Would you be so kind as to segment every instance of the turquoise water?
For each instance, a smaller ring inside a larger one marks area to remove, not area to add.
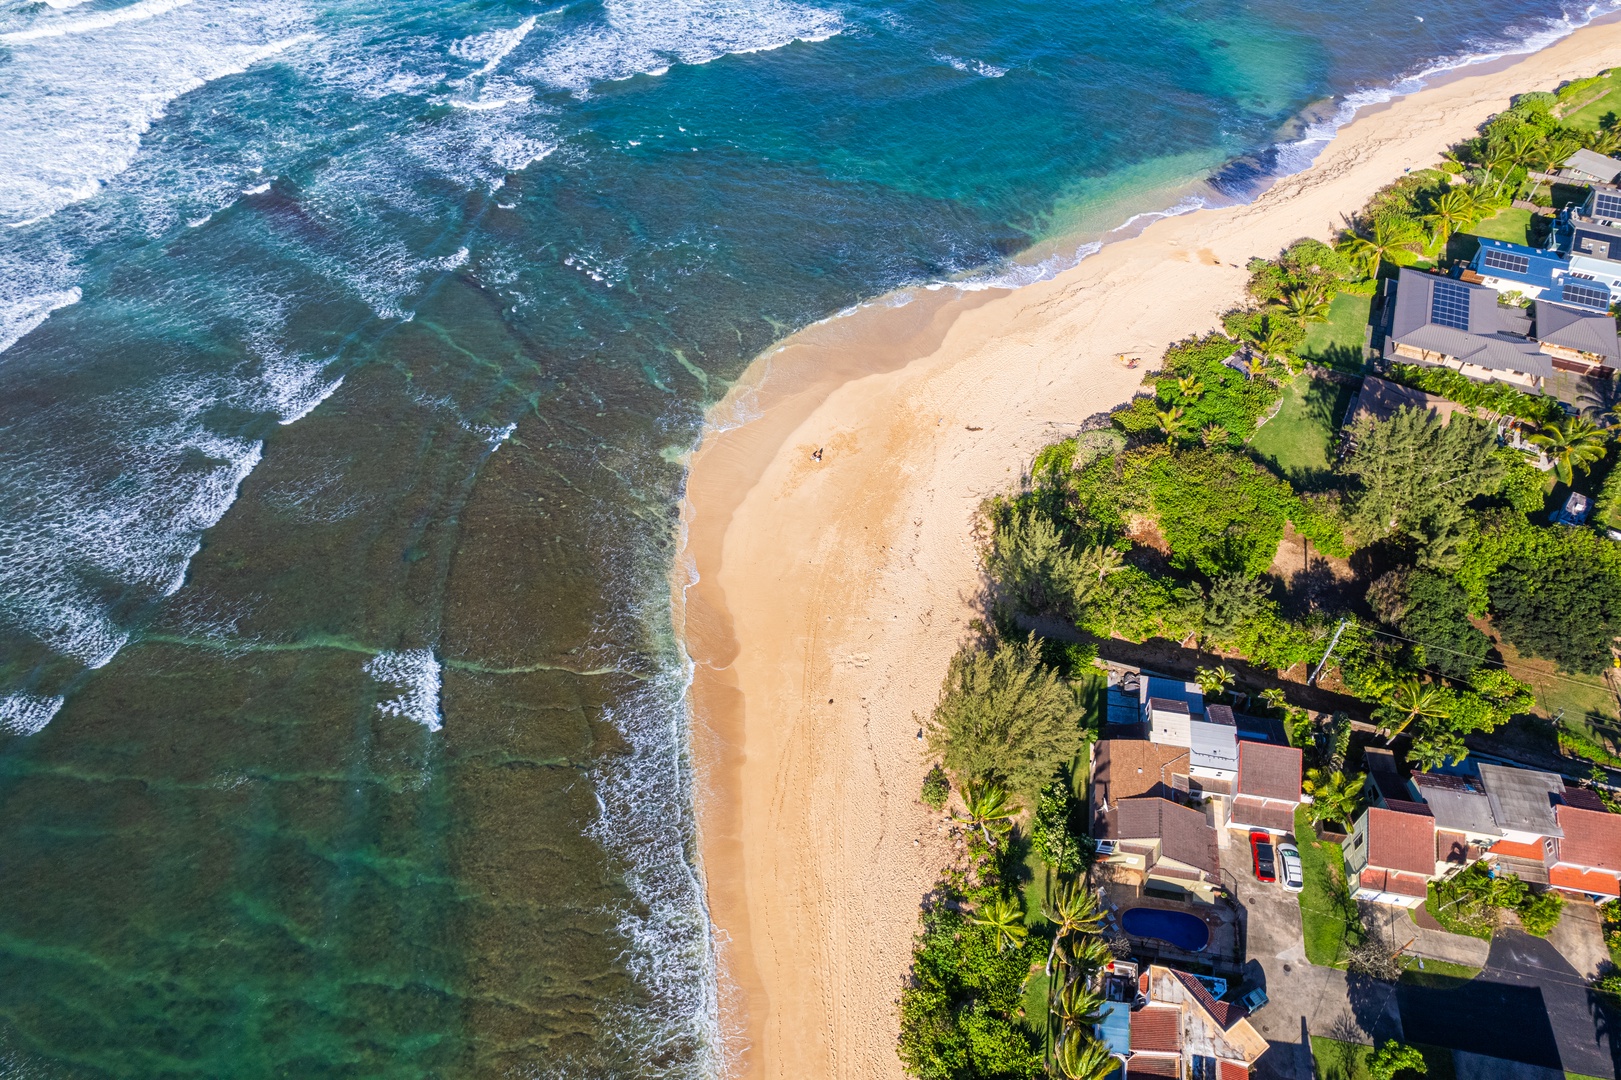
[[[1555,3],[1002,3],[763,0],[400,3],[192,0],[6,2],[0,14],[0,391],[0,1076],[698,1076],[719,1071],[715,968],[695,870],[682,703],[686,675],[667,607],[682,459],[711,404],[755,355],[790,330],[907,283],[1020,281],[1052,270],[1130,214],[1248,194],[1269,171],[1300,165],[1352,103],[1436,64],[1558,30]]]

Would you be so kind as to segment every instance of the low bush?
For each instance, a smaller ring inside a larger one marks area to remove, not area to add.
[[[938,811],[943,809],[949,796],[951,788],[947,775],[939,763],[935,763],[925,776],[922,784],[920,796],[921,801],[932,809]]]
[[[1551,396],[1529,394],[1500,382],[1477,382],[1454,370],[1442,367],[1396,363],[1391,366],[1387,376],[1392,380],[1462,404],[1543,424],[1564,416],[1565,412],[1559,401]]]

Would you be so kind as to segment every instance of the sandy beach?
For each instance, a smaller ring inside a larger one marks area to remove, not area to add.
[[[678,614],[696,670],[692,695],[703,865],[713,919],[719,930],[742,1076],[898,1077],[896,1007],[922,897],[951,856],[941,820],[916,799],[926,765],[917,731],[972,617],[981,586],[972,526],[983,498],[1015,482],[1036,449],[1130,398],[1169,342],[1210,329],[1241,298],[1247,261],[1305,235],[1327,239],[1368,196],[1409,168],[1421,168],[1524,90],[1546,89],[1621,63],[1621,23],[1590,26],[1518,62],[1491,65],[1358,115],[1305,172],[1281,180],[1252,204],[1159,220],[1051,280],[1015,291],[923,291],[904,307],[877,304],[802,332],[755,365],[714,414],[715,424],[692,459],[684,516],[687,544],[676,584]],[[1135,371],[1115,360],[1121,352],[1144,358]]]

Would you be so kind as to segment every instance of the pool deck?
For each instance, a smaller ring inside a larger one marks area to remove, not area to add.
[[[1188,971],[1207,972],[1224,977],[1237,977],[1243,965],[1244,949],[1241,921],[1231,902],[1221,901],[1215,904],[1176,901],[1143,894],[1141,886],[1119,875],[1109,880],[1099,880],[1106,900],[1114,913],[1116,929],[1121,915],[1130,908],[1149,908],[1190,914],[1202,920],[1210,930],[1210,942],[1200,952],[1187,952],[1161,939],[1127,934],[1135,957],[1143,961],[1162,963]]]

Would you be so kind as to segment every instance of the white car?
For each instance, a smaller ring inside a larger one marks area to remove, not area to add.
[[[1279,865],[1279,880],[1284,890],[1296,893],[1303,891],[1303,875],[1301,859],[1298,849],[1293,843],[1282,842],[1276,848]]]

